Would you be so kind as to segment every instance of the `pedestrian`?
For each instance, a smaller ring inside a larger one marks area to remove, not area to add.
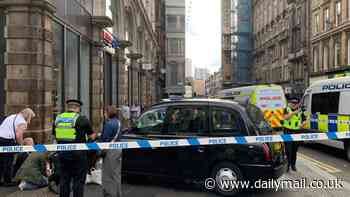
[[[15,178],[18,171],[21,167],[30,154],[29,152],[22,152],[24,153],[19,153],[17,154],[15,163],[13,167],[13,177]],[[34,145],[34,141],[33,138],[25,138],[23,144],[25,146],[32,146]]]
[[[104,151],[103,158],[102,177],[102,181],[103,195],[105,197],[121,197],[122,195],[121,184],[122,150],[108,150]],[[118,111],[116,107],[112,106],[108,106],[105,110],[104,115],[106,120],[103,127],[102,135],[100,141],[103,142],[114,142],[118,141],[121,133],[121,124],[118,118]]]
[[[287,134],[294,134],[299,133],[301,129],[303,124],[302,119],[302,112],[300,111],[299,104],[299,100],[296,98],[291,98],[285,111],[284,119],[283,123],[284,131]],[[287,171],[289,172],[290,167],[293,171],[297,171],[296,166],[297,154],[299,143],[297,142],[293,141],[291,142],[287,142],[285,143],[286,147],[286,152],[288,160],[288,166]]]
[[[32,109],[26,108],[17,114],[13,114],[9,116],[4,120],[0,126],[0,146],[10,146],[23,145],[23,135],[31,121],[35,116],[35,114]],[[9,186],[14,186],[17,184],[12,181],[12,166],[14,159],[15,153],[0,153],[0,185]]]
[[[78,100],[72,99],[66,101],[66,112],[59,114],[56,118],[53,130],[56,140],[59,144],[63,144],[86,143],[88,138],[93,140],[95,139],[95,135],[91,127],[90,121],[84,116],[80,114],[83,103]],[[72,188],[74,197],[84,197],[84,188],[86,176],[88,168],[87,151],[63,151],[58,153],[59,160],[60,166],[60,197],[70,197],[71,189],[71,181],[73,184]]]
[[[40,153],[32,152],[34,153],[30,153],[28,157],[18,171],[16,175],[16,180],[20,182],[19,186],[18,186],[21,191],[26,190],[33,190],[41,188],[48,186],[48,178],[51,174],[51,171],[48,157],[49,153],[48,152],[44,153]]]
[[[130,114],[130,107],[128,105],[126,100],[125,100],[121,110],[123,111],[121,111],[122,117],[122,126],[123,126],[122,130],[128,128],[129,128]]]

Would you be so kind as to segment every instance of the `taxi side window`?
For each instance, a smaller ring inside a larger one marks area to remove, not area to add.
[[[166,121],[166,129],[165,131],[169,133],[186,134],[194,133],[198,134],[199,133],[207,133],[208,129],[208,110],[205,110],[207,109],[203,107],[191,106],[185,106],[181,107],[173,107],[168,110]]]
[[[155,132],[157,133],[162,131],[166,114],[166,108],[162,108],[158,109],[152,110],[146,113],[141,116],[137,123],[137,131],[139,131],[146,132],[144,131],[151,132]]]
[[[243,124],[244,124],[242,119],[240,118],[240,114],[237,112],[229,109],[221,108],[213,108],[212,107],[211,112],[212,134],[221,134],[240,135],[244,135],[245,133],[243,129],[244,128]]]

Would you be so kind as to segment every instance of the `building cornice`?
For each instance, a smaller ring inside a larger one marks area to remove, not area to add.
[[[98,26],[102,28],[112,27],[114,23],[113,23],[112,19],[106,16],[92,16],[92,24]]]
[[[332,29],[325,32],[320,33],[316,35],[312,36],[311,43],[313,44],[320,41],[330,37],[342,31],[350,29],[350,20],[348,20],[341,25],[336,27],[337,28],[332,28]]]
[[[55,13],[56,12],[56,8],[52,0],[0,0],[0,8],[8,7],[13,6],[24,6],[37,7],[42,8],[51,13]]]

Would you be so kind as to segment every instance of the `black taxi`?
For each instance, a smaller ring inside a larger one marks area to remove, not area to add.
[[[170,178],[176,180],[192,180],[198,182],[203,182],[209,178],[215,179],[217,182],[224,178],[228,178],[236,180],[256,180],[261,179],[266,180],[280,177],[286,170],[287,163],[283,143],[256,143],[254,144],[234,144],[206,145],[175,147],[132,149],[123,150],[123,158],[122,169],[124,177],[130,176],[141,175]],[[257,136],[267,134],[271,134],[273,130],[265,121],[261,111],[256,107],[252,105],[244,105],[231,101],[211,99],[189,99],[191,100],[168,101],[157,104],[141,115],[129,132],[123,134],[123,140],[159,140],[182,139],[208,137]],[[226,190],[218,186],[214,189],[220,194],[230,196],[238,193],[240,189]]]

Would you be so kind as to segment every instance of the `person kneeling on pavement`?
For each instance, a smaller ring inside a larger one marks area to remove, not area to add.
[[[16,180],[20,182],[19,186],[18,186],[20,190],[33,190],[45,187],[48,185],[48,176],[50,176],[51,172],[48,157],[49,153],[37,153],[35,152],[30,154],[18,171],[16,175]]]

